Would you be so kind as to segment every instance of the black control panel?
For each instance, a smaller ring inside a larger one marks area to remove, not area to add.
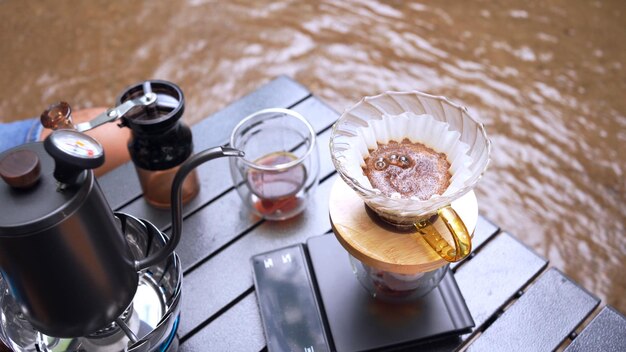
[[[252,258],[256,290],[269,352],[286,351],[319,352],[324,351],[354,352],[359,351],[382,351],[447,350],[459,345],[461,334],[471,332],[474,323],[451,271],[447,273],[436,288],[424,296],[414,301],[403,303],[387,303],[374,299],[360,284],[352,272],[348,255],[332,233],[310,238],[306,245],[300,244],[257,255]]]
[[[331,351],[318,304],[318,300],[313,283],[310,270],[303,245],[293,246],[254,256],[252,260],[256,292],[260,307],[263,325],[266,337],[269,352],[280,351],[320,352]]]

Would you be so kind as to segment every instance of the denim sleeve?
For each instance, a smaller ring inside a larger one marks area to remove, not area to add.
[[[43,127],[37,117],[29,119],[5,123],[0,123],[0,153],[6,150],[25,143],[37,141],[42,131]]]

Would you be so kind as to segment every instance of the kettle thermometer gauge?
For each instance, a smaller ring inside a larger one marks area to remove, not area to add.
[[[104,151],[102,145],[95,139],[85,134],[75,130],[63,129],[53,131],[44,142],[44,148],[55,161],[54,177],[60,182],[64,184],[74,184],[85,169],[94,169],[100,166],[104,163]]]
[[[63,152],[72,157],[82,159],[96,159],[102,156],[104,152],[101,144],[94,139],[84,134],[69,130],[59,130],[51,135],[51,144],[61,152]]]

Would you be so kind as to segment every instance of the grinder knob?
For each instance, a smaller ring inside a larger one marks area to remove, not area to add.
[[[60,129],[52,132],[44,141],[44,148],[55,161],[55,165],[54,176],[56,180],[64,184],[73,184],[77,182],[79,177],[84,170],[97,168],[104,163],[104,151],[102,146],[98,141],[87,135],[74,130]]]
[[[76,129],[72,122],[71,109],[70,105],[66,102],[61,101],[51,105],[41,114],[40,119],[42,125],[46,128],[54,130],[61,129]]]
[[[0,175],[7,184],[14,188],[26,189],[34,186],[39,179],[41,170],[40,161],[36,153],[30,150],[24,149],[11,152],[0,160]]]

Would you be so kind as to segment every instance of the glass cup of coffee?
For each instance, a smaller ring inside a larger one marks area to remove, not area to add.
[[[439,269],[447,263],[462,260],[471,252],[471,232],[451,204],[460,202],[472,190],[487,168],[491,146],[483,125],[475,120],[466,109],[444,98],[415,91],[405,92],[387,92],[376,96],[366,97],[343,113],[333,127],[330,145],[332,161],[341,178],[366,206],[368,215],[386,231],[372,231],[372,227],[349,222],[350,217],[334,216],[341,224],[335,224],[336,229],[345,229],[339,235],[349,253],[372,270],[354,270],[358,278],[366,287],[380,284],[384,281],[401,282],[405,288],[421,288],[426,276],[429,282],[428,287],[435,287],[441,277]],[[396,271],[398,258],[415,264],[413,272],[405,267],[400,271]],[[408,249],[416,240],[420,243],[412,256],[423,256],[422,260],[412,260]],[[389,247],[392,241],[402,243],[398,248]],[[396,258],[384,258],[393,252]],[[358,231],[359,225],[368,230]],[[372,247],[386,247],[381,250]],[[396,236],[411,236],[402,238]]]
[[[272,108],[258,111],[246,117],[237,124],[230,136],[230,146],[243,151],[245,156],[236,160],[230,160],[230,169],[234,184],[244,204],[255,214],[267,220],[284,220],[295,216],[302,212],[317,186],[320,165],[315,132],[306,118],[297,112],[289,109]]]

